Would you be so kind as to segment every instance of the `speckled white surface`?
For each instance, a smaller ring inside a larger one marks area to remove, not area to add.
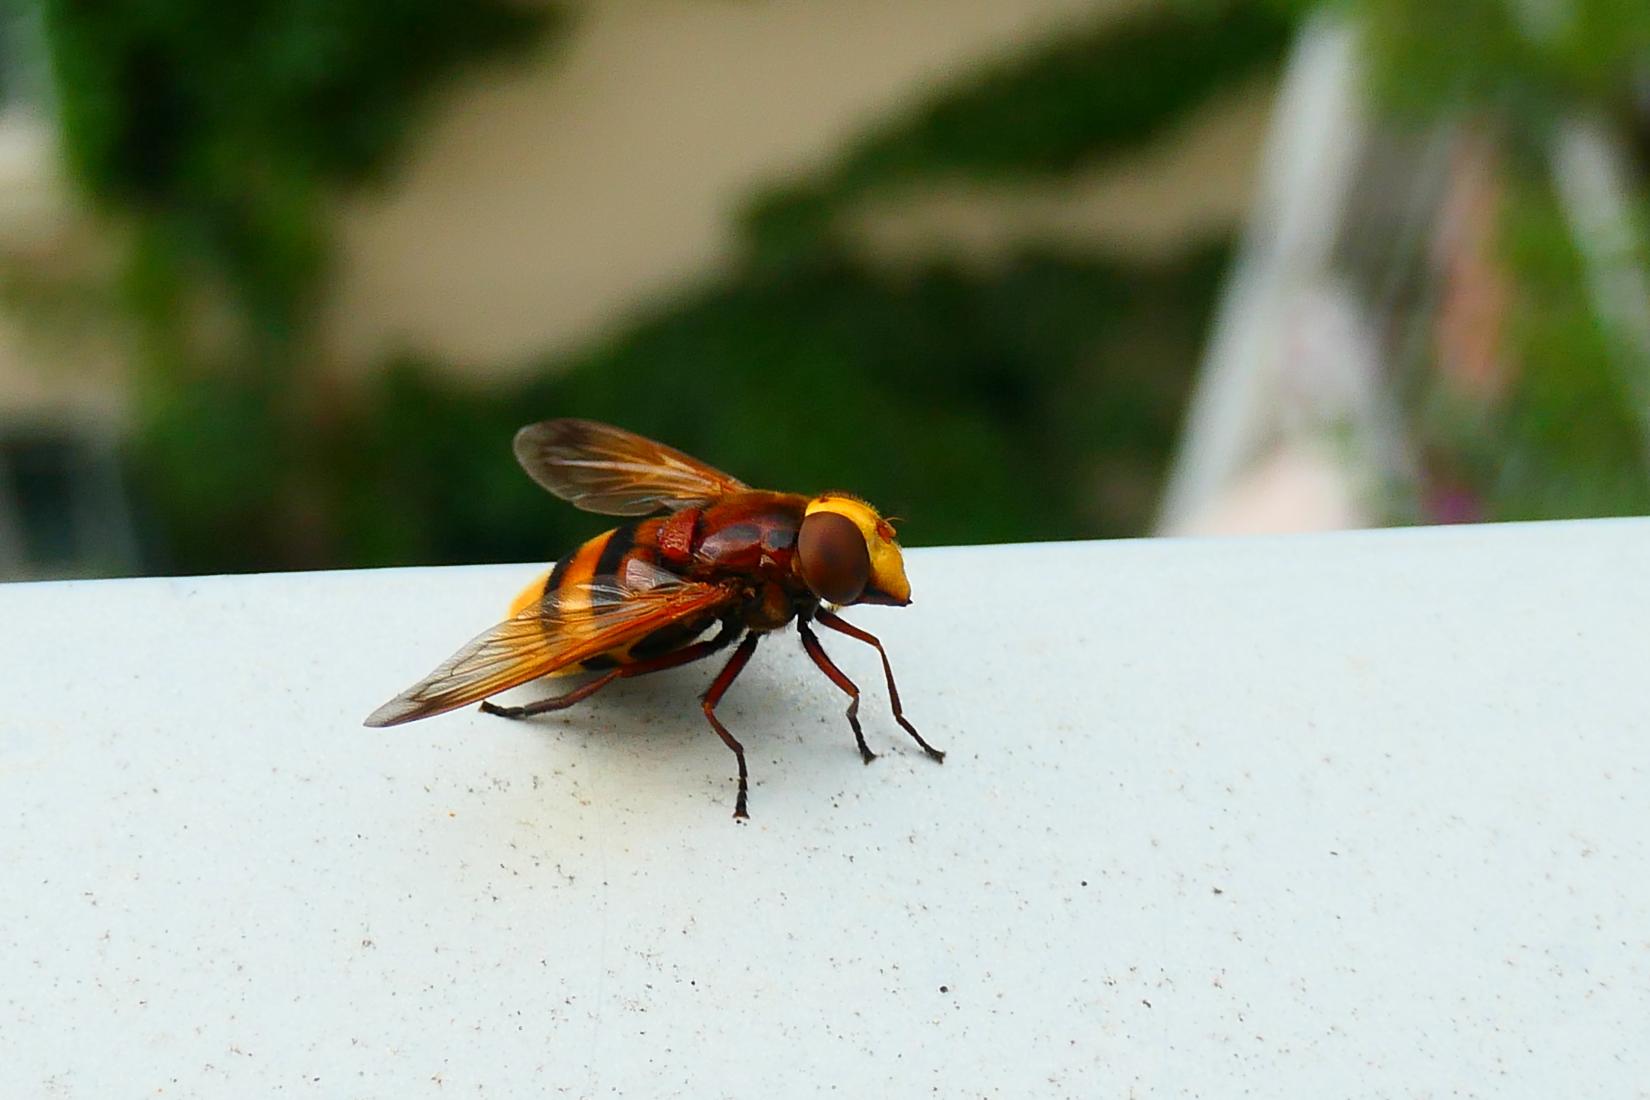
[[[832,690],[786,634],[764,646],[722,710],[751,752],[753,821],[731,821],[732,761],[696,710],[706,665],[622,685],[576,710],[521,725],[467,711],[393,730],[362,729],[361,717],[487,623],[534,566],[0,587],[0,1064],[11,1096],[893,1095],[1638,1096],[1650,1082],[1650,522],[1613,522],[1226,541],[1083,544],[912,553],[915,606],[853,613],[888,642],[912,718],[951,758],[936,767],[890,721],[873,652],[826,634],[827,648],[866,689],[867,735],[884,757],[862,767]]]

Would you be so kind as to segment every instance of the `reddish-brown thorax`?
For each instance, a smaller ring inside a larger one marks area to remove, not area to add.
[[[658,557],[665,564],[676,569],[681,569],[691,564],[694,556],[694,547],[701,511],[697,508],[687,508],[670,515],[659,521],[657,540]]]
[[[691,563],[686,574],[697,579],[715,579],[736,575],[780,584],[789,589],[799,586],[792,565],[798,533],[808,500],[802,495],[760,491],[750,491],[728,497],[699,511]]]

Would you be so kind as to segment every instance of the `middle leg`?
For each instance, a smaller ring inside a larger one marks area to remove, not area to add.
[[[851,697],[846,713],[864,763],[870,764],[876,757],[866,743],[857,715],[860,693],[856,684],[831,661],[806,619],[798,618],[797,625],[804,648],[814,662],[834,684]]]
[[[723,696],[753,655],[760,637],[756,631],[750,631],[712,683],[702,699],[702,709],[707,719],[726,745],[736,756],[738,771],[738,790],[734,815],[735,819],[747,819],[748,775],[743,747],[731,734],[716,716],[715,709]]]

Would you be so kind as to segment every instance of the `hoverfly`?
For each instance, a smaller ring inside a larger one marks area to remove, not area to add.
[[[567,708],[617,680],[683,665],[712,655],[743,637],[700,701],[707,720],[737,760],[738,782],[734,818],[747,818],[747,770],[743,747],[716,716],[716,706],[751,658],[761,637],[795,620],[805,652],[850,700],[846,715],[865,764],[874,759],[858,721],[859,689],[827,656],[812,626],[814,622],[877,648],[882,661],[894,718],[935,762],[945,758],[904,718],[890,663],[879,639],[837,616],[833,608],[862,603],[906,606],[912,601],[894,528],[870,504],[842,491],[813,496],[751,489],[740,481],[669,447],[609,425],[578,419],[554,419],[524,427],[514,438],[514,454],[529,476],[554,495],[588,512],[641,518],[596,536],[572,551],[517,596],[505,621],[477,637],[422,680],[373,712],[365,723],[378,728],[420,719],[476,702],[488,713],[516,719]],[[539,677],[589,671],[599,675],[559,696],[520,706],[498,706],[485,698]]]

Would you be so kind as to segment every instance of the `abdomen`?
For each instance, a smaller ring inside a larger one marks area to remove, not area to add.
[[[640,560],[669,569],[669,564],[659,560],[658,538],[664,519],[649,519],[611,529],[586,541],[556,563],[547,573],[534,580],[510,603],[510,615],[514,617],[555,593],[562,592],[568,599],[587,599],[572,592],[592,583],[616,583],[630,560]],[[558,676],[604,668],[669,651],[695,639],[714,619],[701,622],[672,624],[642,638],[578,664],[567,666],[549,675]]]

